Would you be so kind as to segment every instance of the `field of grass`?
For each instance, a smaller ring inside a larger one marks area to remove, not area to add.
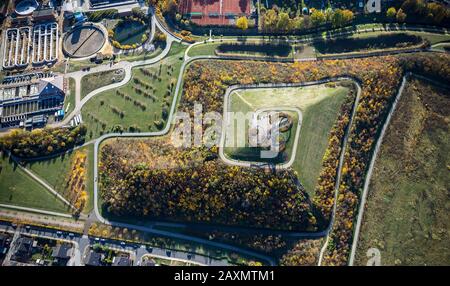
[[[69,66],[67,70],[68,73],[78,71],[84,68],[89,67],[95,67],[97,64],[93,62],[92,63],[90,59],[85,59],[87,60],[70,60],[69,62]]]
[[[240,111],[244,112],[252,111],[263,108],[287,106],[300,108],[303,118],[300,133],[299,143],[294,163],[292,167],[298,174],[302,184],[310,194],[313,194],[317,179],[321,169],[322,159],[328,143],[329,133],[338,116],[341,106],[349,92],[349,89],[341,86],[333,87],[328,87],[324,85],[319,86],[296,88],[282,88],[239,91],[231,95],[231,111]],[[229,149],[225,149],[226,156],[232,156],[233,150]],[[287,144],[287,151],[288,153],[290,144]]]
[[[180,59],[184,51],[184,47],[179,47],[179,44],[172,47],[178,52],[168,56],[159,63],[150,67],[139,67],[132,70],[132,78],[129,83],[118,89],[109,90],[94,97],[83,107],[82,112],[83,118],[88,129],[87,139],[96,138],[106,133],[123,130],[123,131],[144,132],[161,130],[164,127],[166,118],[172,102],[175,86],[182,63]],[[136,81],[142,82],[144,84],[136,83]],[[137,88],[141,90],[140,94]]]
[[[283,49],[277,50],[275,47],[277,44],[262,40],[248,42],[230,41],[223,41],[217,40],[213,43],[203,43],[195,46],[190,49],[187,56],[193,57],[202,55],[211,56],[216,55],[216,50],[223,49],[219,52],[231,56],[244,56],[267,57],[271,57],[288,58],[293,56],[293,50],[285,45],[284,44]]]
[[[223,54],[232,55],[254,56],[261,57],[273,57],[286,58],[292,55],[292,46],[289,44],[284,42],[280,43],[274,42],[260,41],[262,42],[242,42],[222,43],[216,47],[216,52]]]
[[[75,79],[71,78],[69,78],[69,91],[66,95],[64,102],[64,110],[66,111],[67,106],[68,108],[66,113],[65,111],[65,116],[66,116],[72,112],[75,107]]]
[[[313,44],[318,54],[323,54],[346,53],[372,51],[384,49],[395,49],[411,47],[415,47],[421,44],[424,40],[428,41],[431,45],[438,43],[450,41],[450,35],[422,32],[404,32],[400,31],[392,32],[378,32],[356,33],[348,37],[332,38],[327,38],[326,40],[319,42]]]
[[[155,57],[159,55],[163,50],[161,47],[157,47],[154,52],[149,52],[145,51],[137,52],[136,53],[132,52],[128,54],[122,54],[118,55],[118,60],[121,61],[131,61],[129,62],[136,61],[147,60]]]
[[[0,159],[0,184],[1,188],[0,193],[0,203],[40,209],[66,213],[68,212],[66,205],[58,199],[41,185],[35,181],[6,157],[1,156]]]
[[[420,32],[416,32],[410,31],[406,32],[402,32],[398,31],[400,32],[372,32],[357,34],[353,35],[352,37],[361,39],[373,37],[380,35],[395,35],[404,34],[416,36],[420,37],[430,42],[430,44],[434,44],[442,42],[450,41],[450,35],[434,33]]]
[[[450,265],[450,259],[450,207],[449,194],[450,178],[449,174],[450,164],[450,122],[450,99],[448,91],[435,87],[424,81],[413,79],[407,86],[385,135],[369,187],[368,199],[366,204],[356,256],[356,265],[365,265],[367,261],[366,253],[369,248],[378,248],[381,253],[381,265]]]
[[[112,69],[107,71],[89,74],[81,78],[81,99],[91,92],[101,87],[114,83],[122,81],[125,77],[125,73],[123,69]]]
[[[193,57],[203,55],[215,55],[215,51],[217,47],[222,43],[220,42],[215,42],[213,43],[205,43],[197,45],[191,48],[188,53],[188,56]]]
[[[317,52],[321,54],[347,53],[356,52],[361,52],[373,50],[395,48],[402,48],[416,46],[423,42],[422,38],[417,36],[404,33],[382,33],[382,34],[371,36],[367,36],[367,34],[355,35],[348,37],[316,42],[313,44]]]
[[[68,198],[66,183],[67,179],[70,174],[71,163],[72,163],[75,152],[87,152],[88,157],[87,166],[87,176],[86,180],[87,184],[87,191],[90,196],[83,212],[88,213],[92,210],[93,206],[93,144],[51,159],[40,161],[29,162],[26,167],[32,170],[37,175],[44,180],[58,192],[65,197]]]

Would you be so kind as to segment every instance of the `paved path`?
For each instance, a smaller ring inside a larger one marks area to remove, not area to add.
[[[10,221],[24,221],[37,224],[38,225],[47,225],[53,228],[59,228],[75,230],[82,230],[84,223],[82,220],[75,220],[71,217],[59,216],[54,216],[59,213],[54,213],[50,212],[50,214],[37,212],[30,212],[35,210],[34,209],[30,210],[26,209],[24,210],[15,208],[15,206],[4,205],[0,207],[0,217]]]
[[[223,60],[240,60],[244,58],[240,57],[226,57],[206,56],[190,57],[187,55],[190,48],[201,43],[199,43],[189,46],[185,53],[185,60],[181,68],[175,91],[175,95],[171,107],[168,122],[163,130],[157,132],[137,133],[107,134],[95,140],[94,165],[94,188],[95,204],[94,211],[98,220],[104,223],[114,226],[131,228],[159,235],[192,241],[215,247],[237,252],[267,261],[271,264],[275,264],[273,259],[264,255],[225,244],[176,233],[159,230],[149,227],[109,221],[103,218],[98,211],[98,156],[99,144],[106,139],[117,137],[145,137],[166,135],[169,131],[175,110],[178,97],[180,93],[183,80],[183,74],[188,64],[196,60],[220,59]],[[155,64],[161,60],[169,53],[172,42],[176,41],[180,43],[180,39],[175,36],[159,23],[156,16],[153,13],[152,19],[157,27],[167,34],[167,42],[166,49],[159,55],[154,58],[142,61],[130,62],[124,61],[114,65],[114,69],[121,68],[125,69],[125,78],[120,82],[106,86],[89,93],[86,97],[81,100],[80,95],[80,86],[81,78],[88,74],[100,72],[112,69],[111,65],[104,65],[93,68],[88,72],[79,71],[67,74],[68,77],[73,77],[77,83],[76,107],[66,119],[53,125],[54,127],[67,125],[71,118],[80,112],[84,104],[96,95],[104,91],[122,86],[131,80],[131,72],[132,68],[138,66]],[[310,236],[319,237],[327,235],[327,240],[320,253],[319,265],[321,264],[323,253],[326,248],[329,239],[328,235],[333,226],[335,213],[338,189],[340,183],[341,171],[349,132],[347,129],[344,139],[337,175],[335,194],[335,202],[329,227],[324,231],[319,233],[307,234]],[[344,56],[335,58],[352,58],[370,56],[379,56],[379,53],[363,53],[356,56],[354,55]],[[267,61],[267,59],[261,58],[244,57],[248,60],[258,60]],[[404,53],[404,51],[391,51],[382,55],[389,54]],[[358,84],[358,94],[355,103],[355,107],[359,101],[360,88]],[[350,122],[348,126],[351,126],[356,109],[354,108]]]
[[[356,227],[354,231],[353,241],[350,256],[349,265],[352,266],[354,262],[354,259],[358,241],[360,229],[364,211],[364,207],[366,203],[367,193],[368,195],[368,189],[373,171],[374,165],[380,149],[385,133],[390,122],[393,114],[399,101],[402,94],[409,74],[404,76],[400,87],[387,117],[375,146],[367,172],[365,178],[363,190],[360,200],[359,209],[357,218],[356,223]]]
[[[338,77],[334,78],[330,78],[317,81],[298,83],[265,84],[241,85],[230,86],[226,91],[224,98],[223,124],[222,129],[221,139],[219,147],[219,156],[226,164],[244,167],[263,166],[268,164],[264,162],[259,162],[245,161],[228,158],[224,153],[225,142],[226,138],[226,130],[228,130],[228,125],[230,124],[229,111],[231,107],[231,102],[229,98],[232,93],[242,89],[255,89],[278,88],[285,88],[302,87],[319,85],[331,82],[350,80],[354,82],[358,85],[354,79],[349,77]],[[280,111],[292,111],[298,113],[299,118],[297,130],[294,140],[293,151],[288,162],[281,164],[277,164],[274,166],[278,169],[286,169],[291,167],[295,160],[299,139],[300,132],[302,121],[302,114],[301,110],[295,107],[288,107],[278,106],[276,107],[266,108],[263,110]],[[360,87],[357,91],[360,92]]]
[[[97,66],[92,68],[88,71],[79,71],[68,73],[64,76],[73,78],[75,81],[75,106],[72,112],[63,119],[63,120],[50,125],[50,127],[59,127],[68,125],[71,119],[75,116],[80,113],[84,105],[92,98],[98,94],[108,90],[118,88],[128,83],[132,76],[132,69],[139,66],[143,66],[155,64],[159,62],[169,54],[173,42],[180,42],[182,41],[171,34],[166,34],[167,37],[166,42],[166,47],[161,53],[154,57],[149,59],[129,62],[127,61],[122,61],[116,64],[106,64]],[[86,75],[108,71],[117,69],[123,69],[125,74],[124,80],[97,89],[91,92],[81,99],[81,79]],[[165,30],[159,22],[156,16],[152,13],[152,37],[154,37],[154,26],[155,26],[164,32]]]
[[[10,209],[35,213],[47,215],[58,216],[58,217],[73,218],[73,216],[69,214],[60,213],[56,212],[49,211],[33,208],[24,207],[12,205],[4,204],[0,204],[0,207]]]
[[[69,207],[74,210],[76,210],[76,208],[68,201],[61,195],[56,191],[45,181],[35,174],[35,173],[28,169],[22,166],[16,157],[9,154],[11,159],[17,164],[17,166],[29,176],[33,179],[40,184],[57,198]]]
[[[448,89],[449,86],[428,78],[410,73],[409,73],[403,77],[402,82],[394,101],[390,110],[386,118],[386,120],[382,128],[380,135],[377,140],[365,178],[364,185],[360,201],[357,219],[353,239],[352,246],[350,254],[349,265],[353,267],[354,263],[355,257],[358,244],[360,231],[364,215],[364,212],[371,179],[374,167],[379,154],[386,131],[391,121],[398,104],[404,91],[405,86],[409,78],[413,76],[424,80],[432,82],[434,84]]]
[[[260,258],[273,264],[275,263],[272,258],[225,244],[215,242],[181,234],[158,230],[147,226],[141,226],[117,222],[109,221],[103,218],[99,212],[98,199],[98,152],[100,143],[109,138],[142,137],[161,136],[167,134],[171,128],[170,124],[166,124],[164,129],[156,132],[138,133],[113,133],[104,135],[97,139],[94,146],[94,211],[97,218],[100,222],[114,226],[132,228],[142,231],[165,236],[188,240],[208,245],[242,253],[248,255]],[[328,228],[321,232],[315,233],[299,233],[297,234],[306,237],[320,237],[327,236],[327,240],[321,252],[319,262],[321,262],[329,237],[328,236],[334,222],[334,217],[336,206],[338,185],[340,184],[341,171],[348,137],[348,129],[345,136],[340,159],[338,173],[337,172],[338,179],[336,183],[335,194],[335,203],[333,207],[333,212],[330,223]],[[178,98],[180,94],[182,82],[182,78],[187,65],[194,61],[199,60],[219,59],[224,60],[236,60],[232,57],[228,57],[224,58],[215,56],[199,56],[186,59],[181,68],[175,91],[175,95],[171,107],[167,123],[172,122]],[[357,83],[358,91],[355,103],[357,107],[359,100],[359,96],[361,92],[360,86]],[[356,109],[354,107],[349,126],[351,126]]]
[[[73,256],[70,262],[69,266],[80,266],[84,265],[83,259],[88,247],[98,243],[102,244],[109,248],[130,253],[136,258],[134,265],[139,265],[138,261],[145,255],[152,255],[166,259],[170,259],[203,265],[216,266],[225,266],[229,264],[228,261],[217,259],[196,253],[165,249],[157,247],[149,247],[143,244],[126,242],[125,244],[118,240],[106,239],[101,239],[94,237],[90,237],[85,235],[81,235],[77,233],[70,233],[65,231],[59,232],[56,230],[48,228],[31,226],[26,229],[19,227],[15,228],[9,223],[0,221],[0,231],[11,233],[13,233],[17,239],[21,235],[25,235],[41,237],[49,239],[59,240],[73,243],[75,247]]]

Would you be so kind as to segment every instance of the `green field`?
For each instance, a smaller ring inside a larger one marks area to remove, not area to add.
[[[317,179],[321,169],[322,159],[328,144],[329,133],[338,116],[341,106],[349,92],[349,89],[341,86],[333,87],[328,87],[324,85],[319,86],[296,88],[284,88],[249,90],[241,90],[230,95],[231,105],[231,111],[242,112],[254,111],[261,108],[280,107],[286,106],[299,108],[302,112],[303,118],[300,133],[299,143],[294,163],[292,167],[298,174],[301,182],[309,193],[313,194]],[[224,151],[227,156],[232,158],[232,154],[237,151],[227,147]],[[291,141],[287,146],[287,152],[290,152]]]
[[[97,64],[93,62],[92,63],[90,59],[87,59],[83,60],[69,60],[69,66],[67,70],[68,73],[73,72],[79,71],[84,68],[97,66]]]
[[[208,56],[212,56],[216,55],[216,51],[223,46],[228,49],[222,51],[222,54],[233,56],[242,56],[263,57],[261,58],[268,57],[290,58],[293,56],[293,52],[292,48],[287,52],[285,48],[283,51],[278,51],[272,47],[269,51],[267,47],[271,45],[276,47],[276,44],[268,41],[261,40],[245,42],[233,41],[220,41],[218,40],[212,43],[202,43],[192,47],[188,52],[188,56],[192,57],[204,55]],[[229,48],[228,46],[236,43],[236,47]],[[263,47],[262,48],[262,44],[268,45]]]
[[[313,45],[319,55],[341,53],[366,52],[387,49],[396,49],[416,47],[420,45],[423,40],[427,41],[432,45],[438,43],[450,41],[450,35],[422,32],[404,32],[400,31],[390,32],[376,32],[355,33],[347,37],[331,37],[314,43]]]
[[[160,47],[157,47],[154,52],[140,51],[136,52],[132,51],[126,54],[119,54],[118,57],[119,61],[131,61],[129,62],[136,61],[147,60],[155,57],[159,55],[164,50]]]
[[[172,48],[178,53],[173,52],[159,63],[148,67],[138,67],[132,70],[132,78],[129,83],[118,89],[109,90],[97,95],[93,98],[83,107],[82,112],[83,118],[88,129],[88,139],[96,138],[105,133],[125,131],[140,132],[157,131],[164,127],[166,118],[172,102],[174,90],[181,66],[183,62],[180,58],[183,54],[185,48],[180,45],[174,45]],[[136,88],[143,90],[147,95],[143,93],[139,94]],[[139,84],[134,81],[142,81],[144,85]]]
[[[88,213],[92,210],[93,206],[93,144],[90,145],[79,149],[79,150],[64,154],[51,159],[40,161],[29,162],[26,167],[32,170],[37,175],[51,186],[60,194],[67,198],[68,196],[65,184],[68,176],[70,175],[70,170],[73,157],[76,152],[81,151],[88,152],[87,177],[87,191],[89,195],[89,199],[83,212]]]
[[[418,36],[430,42],[430,44],[434,44],[442,42],[450,41],[450,35],[436,33],[420,32],[415,32],[411,31],[405,32],[397,31],[399,32],[370,32],[352,35],[352,37],[361,39],[378,36],[381,35],[396,35],[406,33],[404,34]]]
[[[408,83],[385,135],[375,166],[369,189],[355,262],[356,265],[365,265],[367,261],[366,253],[369,248],[378,248],[381,253],[381,265],[450,265],[450,259],[450,204],[449,197],[450,175],[450,135],[448,131],[450,126],[450,100],[448,90],[438,89],[425,82],[414,79]]]
[[[193,57],[203,55],[215,55],[215,51],[217,47],[222,43],[220,42],[215,42],[213,43],[205,43],[194,46],[189,50],[188,55],[188,56]]]
[[[107,71],[89,74],[81,78],[81,99],[83,99],[86,95],[95,90],[101,87],[122,81],[125,77],[125,73],[123,69],[112,69]]]
[[[40,209],[59,212],[67,213],[68,209],[65,204],[58,199],[46,189],[30,177],[15,164],[10,161],[8,157],[0,157],[0,184],[1,188],[0,193],[0,203]]]
[[[64,102],[64,112],[68,106],[69,107],[65,113],[65,117],[66,116],[71,113],[74,109],[76,104],[75,101],[75,92],[76,94],[75,87],[75,79],[71,78],[69,78],[69,92],[67,93],[66,94]]]

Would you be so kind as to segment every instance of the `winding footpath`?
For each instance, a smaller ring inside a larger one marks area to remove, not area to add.
[[[352,246],[350,254],[349,263],[350,267],[354,265],[361,227],[363,221],[367,198],[369,191],[369,187],[375,164],[379,154],[387,129],[389,126],[398,104],[403,94],[404,90],[409,78],[414,77],[423,80],[427,81],[437,86],[448,89],[449,86],[441,83],[429,78],[419,75],[411,73],[407,73],[403,78],[397,94],[390,110],[387,116],[378,139],[375,146],[367,172],[365,178],[363,190],[361,195],[357,218],[353,238]]]
[[[173,42],[181,43],[181,40],[170,34],[166,34],[167,37],[166,42],[166,47],[161,53],[154,57],[146,60],[134,61],[131,62],[127,61],[122,61],[116,64],[105,64],[92,68],[88,71],[81,71],[83,70],[65,74],[66,77],[72,77],[75,81],[75,107],[73,111],[61,121],[48,125],[51,127],[58,127],[67,126],[72,118],[81,112],[84,105],[95,96],[103,92],[111,89],[118,88],[128,83],[132,77],[132,69],[139,66],[145,66],[155,64],[159,62],[169,54]],[[118,69],[123,69],[125,74],[126,75],[122,81],[101,87],[91,92],[81,99],[81,81],[83,77],[88,75],[108,71],[115,70]],[[166,31],[159,22],[154,14],[152,14],[152,27],[154,26],[162,31]],[[154,29],[152,28],[152,38],[154,37]]]
[[[184,73],[191,62],[202,60],[240,60],[271,61],[270,59],[257,57],[211,56],[200,56],[190,57],[188,54],[191,48],[204,43],[200,42],[191,45],[185,50],[184,61],[180,70],[166,126],[161,131],[140,133],[112,133],[104,135],[83,145],[94,144],[94,212],[96,220],[108,225],[139,230],[145,232],[172,238],[185,240],[240,253],[249,256],[257,258],[267,262],[271,265],[276,265],[275,260],[269,256],[230,245],[183,234],[157,229],[153,226],[145,226],[107,220],[100,214],[98,202],[99,198],[98,183],[98,163],[100,145],[104,140],[112,138],[123,138],[150,137],[167,135],[170,131],[179,98],[181,94]],[[165,49],[158,55],[150,59],[131,62],[123,61],[113,65],[106,64],[92,68],[88,72],[80,71],[69,73],[65,76],[75,78],[76,96],[76,105],[74,109],[63,121],[55,123],[52,127],[66,126],[74,116],[80,113],[84,105],[95,96],[105,91],[123,86],[131,80],[133,68],[140,66],[150,65],[158,63],[168,55],[173,43],[182,41],[160,24],[157,18],[153,12],[152,17],[152,23],[167,35],[167,43]],[[357,92],[350,120],[346,129],[342,143],[334,192],[334,203],[329,225],[325,230],[315,233],[308,233],[304,232],[294,233],[295,237],[314,238],[326,237],[326,241],[321,250],[319,258],[319,265],[322,264],[324,254],[330,238],[330,234],[334,224],[337,197],[341,179],[341,174],[350,131],[359,101],[361,92],[361,87],[357,80],[347,77],[337,77],[313,82],[280,85],[272,84],[245,86],[234,86],[227,89],[224,100],[224,115],[229,107],[228,96],[237,89],[246,88],[265,88],[288,87],[315,85],[333,81],[350,80],[356,83]],[[81,99],[81,80],[85,75],[111,70],[114,69],[123,69],[125,73],[124,79],[120,82],[102,87],[91,92]],[[354,243],[351,254],[350,262],[352,266],[367,193],[367,187],[372,171],[376,155],[381,144],[382,136],[380,136],[367,174],[356,227]],[[336,59],[374,56],[404,53],[409,51],[391,51],[372,53],[362,53],[355,55],[335,56]],[[250,167],[252,163],[227,159],[223,152],[223,148],[220,148],[219,156],[225,163]],[[293,162],[297,148],[300,128],[298,128],[295,139],[294,153],[289,162],[278,167],[287,169]],[[31,172],[23,169],[34,179],[45,186],[45,182]],[[397,102],[406,81],[406,75],[403,80],[396,99]],[[395,102],[386,121],[388,123],[395,108]],[[224,132],[222,132],[221,143],[225,140]],[[279,109],[286,110],[286,107],[275,107]],[[385,123],[382,133],[383,135],[387,124]],[[414,49],[408,52],[417,52],[418,50]],[[210,39],[206,42],[215,42]]]
[[[397,105],[402,95],[408,78],[411,74],[408,74],[403,77],[402,82],[394,101],[385,121],[378,139],[375,146],[368,169],[366,173],[363,191],[361,196],[357,219],[356,223],[356,227],[354,231],[353,240],[350,256],[349,265],[353,266],[360,230],[367,197],[369,186],[375,163],[377,157],[386,131],[388,127]]]

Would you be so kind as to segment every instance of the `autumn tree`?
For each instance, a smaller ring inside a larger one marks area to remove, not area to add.
[[[437,24],[443,23],[446,18],[448,19],[449,15],[450,15],[450,11],[443,6],[443,5],[436,3],[428,3],[427,5],[428,13],[428,17],[432,19],[430,20]]]
[[[314,9],[311,9],[312,11],[310,18],[311,18],[311,23],[312,21],[313,26],[319,26],[325,23],[326,21],[326,17],[324,13],[322,11]]]
[[[278,16],[277,12],[273,9],[270,9],[265,13],[263,22],[264,28],[267,31],[274,31],[278,20]]]
[[[408,14],[404,13],[402,9],[399,9],[397,12],[396,18],[397,22],[401,23],[405,22],[407,15]]]
[[[239,18],[238,18],[236,22],[236,24],[237,28],[238,28],[244,31],[248,29],[248,21],[247,17],[243,16]]]
[[[280,31],[284,31],[284,32],[289,30],[290,19],[288,14],[283,12],[282,11],[279,15],[279,18],[277,24],[277,30]]]
[[[396,11],[395,7],[391,7],[387,10],[386,15],[389,19],[393,20],[395,19],[397,14],[397,9]]]

